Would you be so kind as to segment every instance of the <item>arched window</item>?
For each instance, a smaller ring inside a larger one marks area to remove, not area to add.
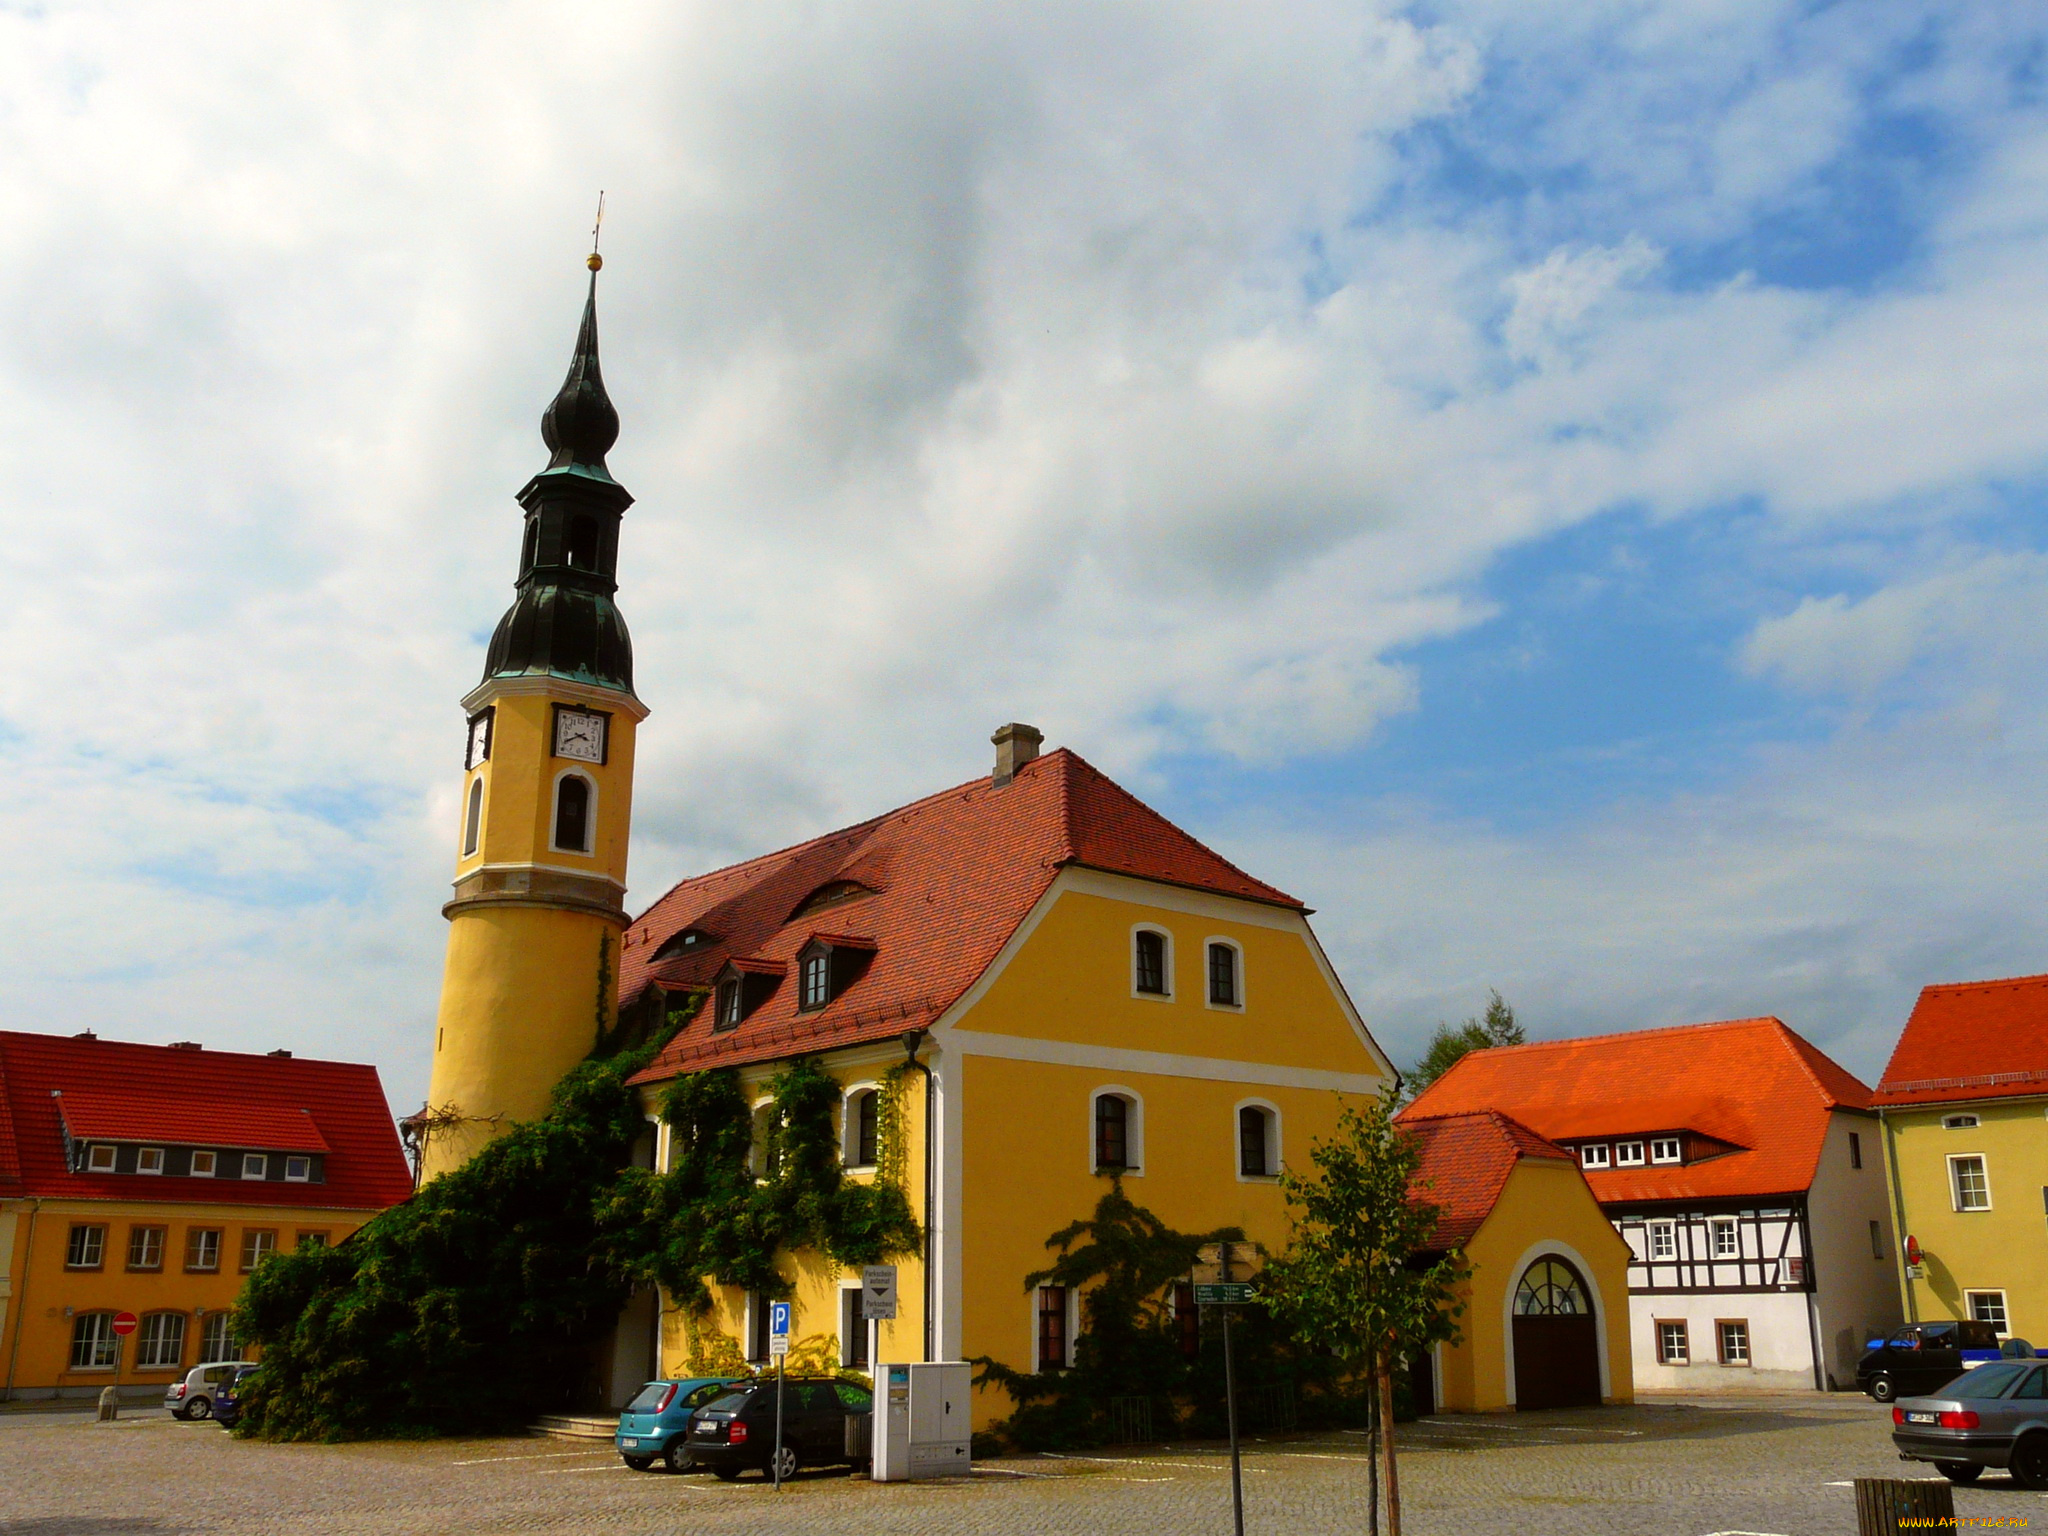
[[[1276,1116],[1270,1109],[1257,1105],[1243,1105],[1238,1111],[1239,1172],[1245,1177],[1262,1178],[1276,1175],[1278,1171]]]
[[[1092,1133],[1093,1165],[1097,1172],[1136,1172],[1142,1165],[1142,1117],[1140,1105],[1134,1097],[1121,1091],[1105,1090],[1095,1094],[1092,1109]]]
[[[71,1358],[71,1370],[99,1370],[115,1367],[117,1356],[116,1337],[112,1331],[113,1312],[78,1312],[74,1318]]]
[[[468,796],[463,839],[463,857],[475,855],[479,846],[481,814],[484,785],[479,775],[472,782]]]
[[[1241,963],[1240,952],[1234,944],[1225,941],[1211,940],[1207,946],[1208,1002],[1215,1007],[1239,1008],[1243,1001],[1240,973]]]
[[[589,780],[577,773],[566,774],[558,781],[553,845],[558,850],[585,853],[591,852],[592,788]]]
[[[1517,1315],[1584,1315],[1590,1312],[1583,1286],[1573,1268],[1562,1259],[1546,1257],[1535,1260],[1525,1272],[1518,1286],[1513,1304]]]
[[[1163,997],[1169,995],[1169,946],[1166,934],[1152,929],[1138,929],[1134,935],[1134,989],[1139,994]]]
[[[846,1101],[845,1146],[845,1159],[848,1167],[873,1167],[878,1163],[879,1143],[879,1093],[871,1088],[854,1092]]]
[[[533,568],[537,551],[538,531],[538,518],[529,517],[525,532],[520,573],[523,576]]]
[[[772,1178],[779,1170],[781,1150],[776,1106],[770,1101],[758,1105],[753,1112],[751,1160],[754,1173],[759,1177]]]

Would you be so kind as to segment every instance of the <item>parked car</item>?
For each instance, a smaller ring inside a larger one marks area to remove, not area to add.
[[[649,1471],[656,1461],[663,1461],[671,1472],[683,1472],[693,1467],[687,1438],[693,1412],[721,1395],[740,1378],[722,1377],[651,1381],[645,1384],[620,1416],[615,1443],[625,1464],[636,1471]]]
[[[1904,1459],[1931,1462],[1944,1476],[1957,1483],[1975,1482],[1985,1468],[2007,1468],[2016,1483],[2030,1490],[2048,1490],[2048,1365],[2025,1360],[2000,1360],[1964,1373],[1933,1394],[1900,1399],[1893,1407],[1893,1441]]]
[[[218,1387],[231,1378],[237,1368],[248,1363],[230,1361],[203,1364],[187,1372],[183,1378],[167,1387],[163,1403],[174,1417],[188,1420],[209,1418],[212,1414]]]
[[[253,1364],[242,1364],[234,1367],[233,1375],[221,1384],[217,1391],[213,1412],[214,1420],[225,1429],[233,1429],[238,1421],[241,1403],[248,1381],[261,1367]]]
[[[775,1378],[769,1377],[739,1385],[697,1410],[691,1425],[688,1448],[694,1462],[708,1467],[722,1480],[732,1480],[751,1467],[773,1477],[777,1395]],[[849,1452],[848,1419],[870,1413],[872,1396],[865,1387],[827,1378],[789,1378],[783,1383],[783,1443],[780,1474],[785,1480],[802,1465],[857,1464],[860,1458]]]
[[[1912,1324],[1896,1329],[1882,1339],[1872,1339],[1856,1370],[1856,1385],[1879,1402],[1892,1402],[1897,1397],[1934,1392],[1966,1370],[2003,1357],[1994,1324],[1975,1321],[1939,1321]]]

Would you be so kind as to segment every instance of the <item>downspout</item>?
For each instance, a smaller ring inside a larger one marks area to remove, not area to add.
[[[1917,1322],[1917,1302],[1913,1284],[1904,1261],[1904,1249],[1908,1234],[1894,1138],[1884,1107],[1879,1106],[1878,1113],[1886,1151],[1887,1168],[1890,1178],[1895,1227],[1894,1241],[1899,1257],[1898,1263],[1908,1322]]]
[[[0,1401],[12,1401],[13,1396],[22,1325],[33,1254],[33,1240],[42,1202],[38,1196],[32,1201],[29,1216],[29,1227],[25,1238],[21,1271],[21,1285],[12,1298],[14,1313],[13,1337],[8,1356],[8,1369],[4,1390],[0,1390]]]
[[[927,1362],[935,1359],[934,1295],[933,1258],[936,1251],[935,1154],[935,1086],[931,1067],[917,1056],[929,1033],[920,1027],[905,1031],[901,1037],[909,1064],[922,1070],[925,1080],[923,1246],[922,1264],[923,1306],[923,1357]]]

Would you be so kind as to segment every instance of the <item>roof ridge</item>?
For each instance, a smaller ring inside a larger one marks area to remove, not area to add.
[[[1969,981],[1926,984],[1921,993],[1958,991],[1999,986],[2016,985],[2032,982],[2048,982],[2048,972],[2018,976],[1991,978]]]
[[[268,1052],[201,1047],[202,1055],[208,1059],[234,1058],[247,1061],[289,1060],[297,1067],[314,1066],[376,1071],[376,1063],[346,1061],[330,1058],[293,1055],[280,1058]],[[77,1035],[65,1036],[18,1030],[0,1030],[0,1043],[10,1038],[42,1042],[52,1041],[77,1042],[88,1048],[108,1047],[154,1051],[182,1050],[186,1048],[174,1044],[102,1038],[97,1036],[90,1040],[78,1041]]]
[[[1678,1025],[1656,1026],[1641,1029],[1612,1031],[1597,1035],[1567,1036],[1508,1045],[1479,1048],[1493,1053],[1524,1052],[1568,1046],[1602,1043],[1615,1040],[1638,1039],[1650,1036],[1768,1024],[1783,1026],[1783,1021],[1771,1014],[1732,1019],[1697,1022]]]

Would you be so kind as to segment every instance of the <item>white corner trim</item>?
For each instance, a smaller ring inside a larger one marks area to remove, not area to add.
[[[1159,1076],[1370,1095],[1378,1092],[1382,1079],[1369,1075],[1272,1064],[1124,1049],[957,1029],[946,1032],[945,1045],[963,1055],[1051,1064],[1133,1076]]]
[[[1508,1407],[1518,1404],[1513,1334],[1514,1300],[1521,1279],[1530,1265],[1539,1258],[1555,1255],[1568,1259],[1588,1288],[1593,1303],[1601,1396],[1604,1402],[1612,1397],[1608,1343],[1608,1309],[1593,1268],[1577,1250],[1562,1241],[1545,1239],[1530,1245],[1510,1268],[1502,1300],[1504,1386]]]

